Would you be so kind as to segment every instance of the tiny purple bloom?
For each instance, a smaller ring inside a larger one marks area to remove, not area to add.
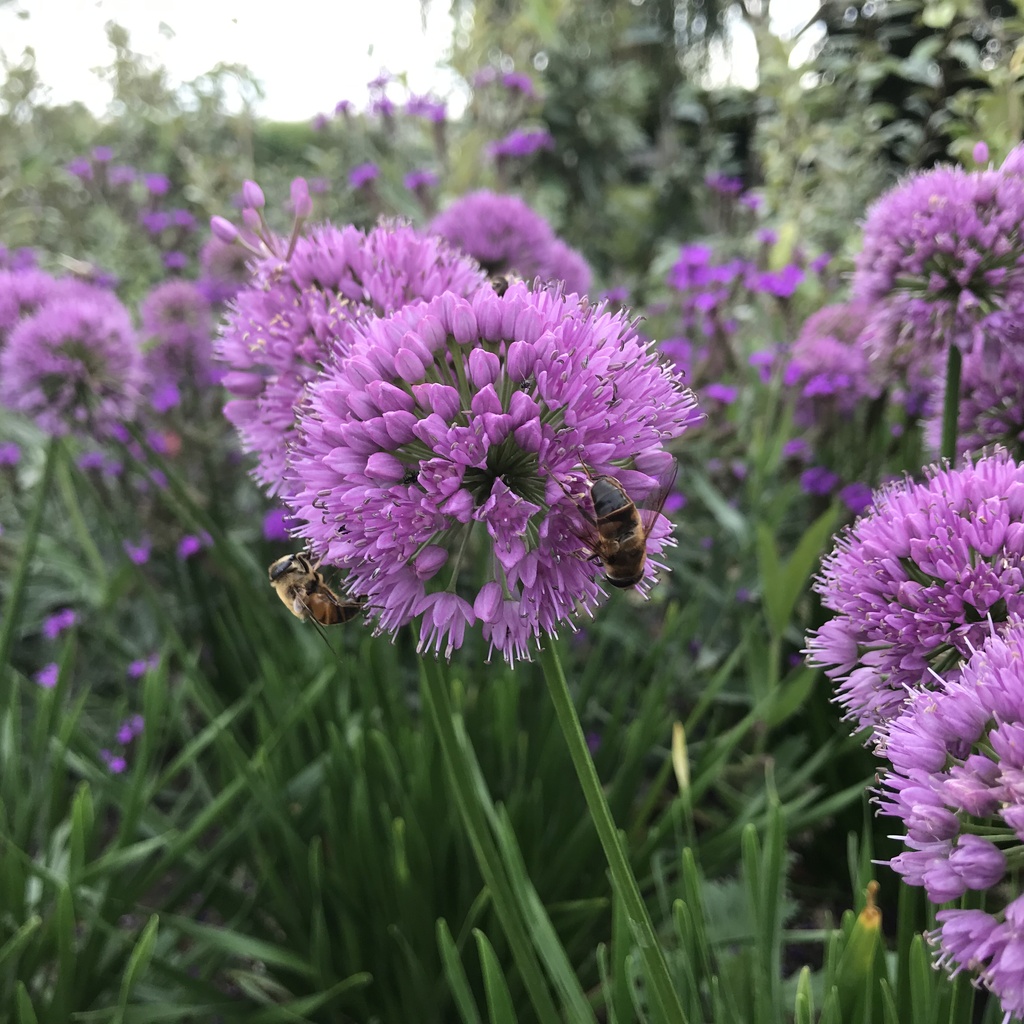
[[[48,664],[41,669],[33,676],[33,680],[40,686],[45,689],[52,689],[56,686],[59,679],[59,665],[54,662]]]
[[[137,565],[141,565],[145,564],[149,561],[151,553],[151,542],[147,539],[143,539],[137,544],[127,540],[123,541],[123,547],[130,560]]]
[[[65,608],[44,620],[41,631],[46,638],[52,640],[57,638],[61,633],[74,626],[78,620],[78,616],[73,609]]]
[[[21,456],[21,450],[18,444],[14,442],[7,442],[5,443],[0,443],[0,466],[14,466],[19,463]]]
[[[708,398],[727,405],[734,403],[739,393],[737,387],[720,383],[713,383],[703,387],[703,394]]]
[[[170,181],[165,175],[158,173],[150,173],[143,176],[144,184],[147,190],[151,195],[156,196],[166,195],[170,190]]]
[[[363,164],[358,165],[350,170],[348,177],[349,184],[354,189],[362,188],[378,178],[380,173],[379,167],[374,163],[368,162]]]

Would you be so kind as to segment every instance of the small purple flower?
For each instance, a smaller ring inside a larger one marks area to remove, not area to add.
[[[443,123],[447,116],[447,109],[444,101],[428,95],[423,96],[411,95],[406,104],[405,111],[408,116],[419,117],[437,124]]]
[[[338,101],[334,109],[334,116],[339,117],[343,116],[348,117],[353,109],[353,105],[352,101],[345,99]]]
[[[728,405],[734,403],[738,396],[739,391],[737,387],[716,382],[707,385],[702,389],[703,395],[709,399]]]
[[[110,292],[83,285],[76,298],[55,298],[14,328],[0,354],[0,403],[33,418],[43,431],[57,435],[88,429],[101,436],[119,422],[131,420],[138,403],[143,375],[142,357],[134,329],[127,311]]]
[[[840,482],[838,475],[822,466],[815,466],[807,469],[801,474],[800,483],[802,490],[806,493],[819,496],[828,496],[836,490]]]
[[[181,394],[177,385],[172,381],[163,380],[159,382],[153,382],[149,397],[150,406],[157,414],[162,415],[177,407],[181,404]]]
[[[315,115],[311,120],[310,125],[313,131],[319,133],[326,131],[330,124],[330,118],[325,114],[321,112]]]
[[[790,298],[805,278],[805,273],[802,268],[794,264],[789,264],[777,272],[757,272],[749,274],[746,281],[747,287],[753,291],[772,295],[779,298]]]
[[[431,188],[437,186],[439,179],[437,173],[429,169],[416,169],[406,174],[403,179],[403,185],[407,190],[415,192]]]
[[[170,226],[170,215],[163,211],[145,211],[140,217],[140,221],[143,226],[150,234],[159,235]]]
[[[113,158],[113,150],[108,146],[101,145],[94,148],[92,152],[92,158],[95,163],[109,163]]]
[[[128,678],[136,680],[144,676],[147,672],[156,669],[159,665],[160,661],[158,653],[154,653],[145,658],[133,660],[129,665],[127,669]]]
[[[865,484],[858,482],[854,482],[843,487],[839,492],[839,498],[854,515],[859,515],[870,506],[873,496],[873,490]]]
[[[41,669],[33,676],[33,680],[41,687],[45,689],[53,689],[57,684],[60,673],[58,664],[54,662],[48,664]]]
[[[972,158],[976,164],[984,164],[988,162],[989,158],[989,148],[984,141],[979,141],[974,146],[972,152]]]
[[[286,500],[303,524],[299,531],[317,558],[346,570],[348,590],[366,598],[365,610],[379,631],[391,633],[420,618],[420,649],[448,655],[461,644],[466,629],[480,621],[485,640],[509,661],[528,657],[533,641],[597,602],[599,569],[578,537],[585,524],[579,506],[588,493],[587,472],[613,474],[637,501],[654,489],[671,460],[662,445],[700,420],[694,397],[638,337],[627,313],[612,313],[578,298],[513,282],[503,296],[485,287],[466,300],[449,293],[369,323],[343,359],[329,363],[308,387],[299,418],[291,472],[301,486]],[[658,555],[670,527],[661,519],[648,539],[650,553]]]
[[[7,466],[14,466],[19,463],[21,456],[21,450],[18,444],[14,442],[8,442],[4,443],[0,443],[0,467]]]
[[[121,774],[126,770],[127,766],[126,760],[123,756],[114,754],[110,751],[106,749],[101,749],[100,755],[108,769],[113,774]]]
[[[132,167],[124,165],[116,165],[108,169],[107,176],[107,182],[113,187],[119,187],[133,183],[136,180],[137,174],[136,170]]]
[[[741,178],[716,172],[706,175],[704,184],[713,191],[725,196],[738,196],[743,190],[743,182]]]
[[[782,450],[782,455],[786,458],[790,458],[805,461],[811,456],[811,449],[805,438],[794,438],[784,443]]]
[[[144,537],[140,542],[136,543],[127,540],[123,541],[123,547],[125,552],[133,563],[140,566],[145,564],[150,560],[152,546],[150,541]]]
[[[931,689],[959,676],[965,658],[995,630],[1001,633],[1010,617],[1024,613],[1024,471],[1003,450],[957,470],[928,466],[924,483],[905,481],[888,485],[876,492],[872,507],[842,534],[833,552],[825,558],[815,587],[836,616],[807,638],[810,663],[823,667],[837,686],[837,699],[860,727],[879,725],[899,714],[912,694]]]
[[[367,185],[378,178],[380,174],[379,166],[371,162],[367,162],[356,166],[350,170],[348,177],[349,184],[354,189],[359,189]]]
[[[183,270],[188,264],[188,258],[186,254],[177,250],[164,253],[162,259],[164,266],[169,270]]]
[[[90,160],[85,157],[76,157],[66,165],[66,170],[72,175],[83,181],[90,181],[93,177],[93,166]]]
[[[136,714],[123,722],[119,728],[116,735],[117,741],[123,746],[125,746],[133,741],[137,736],[141,734],[144,728],[144,718],[140,715]]]
[[[79,619],[76,613],[72,608],[64,608],[44,620],[41,631],[47,639],[54,640],[63,632],[73,627]]]
[[[534,130],[528,130],[518,129],[501,139],[488,144],[487,151],[492,157],[499,158],[525,157],[541,150],[554,150],[554,137],[544,129]]]
[[[144,174],[143,180],[146,190],[153,196],[162,196],[167,194],[170,190],[170,181],[165,175],[158,173]]]
[[[201,536],[193,535],[184,535],[178,543],[176,555],[179,560],[184,561],[190,559],[205,547],[209,547],[211,540],[208,535]]]

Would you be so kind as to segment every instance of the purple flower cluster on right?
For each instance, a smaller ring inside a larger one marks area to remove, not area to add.
[[[936,905],[958,900],[970,890],[987,892],[985,909],[944,909],[937,915],[941,926],[930,936],[941,948],[939,962],[957,971],[969,969],[999,998],[1007,1015],[1024,1015],[1024,901],[1014,871],[1024,852],[1024,467],[1003,449],[960,467],[930,466],[923,482],[894,482],[876,493],[867,512],[842,534],[824,562],[815,587],[835,616],[808,637],[806,654],[837,685],[837,700],[858,728],[868,728],[875,752],[889,763],[876,799],[881,813],[901,820],[907,849],[890,862],[908,884],[922,886]]]

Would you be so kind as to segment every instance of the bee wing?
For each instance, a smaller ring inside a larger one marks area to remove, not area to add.
[[[645,539],[651,535],[661,516],[665,502],[675,483],[678,473],[678,462],[674,459],[659,476],[657,485],[642,502],[636,504],[642,522]]]

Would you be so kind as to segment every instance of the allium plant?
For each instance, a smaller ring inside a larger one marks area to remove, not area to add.
[[[451,204],[430,223],[430,231],[445,238],[475,259],[490,274],[515,274],[527,280],[539,277],[545,282],[563,281],[568,291],[585,291],[590,282],[590,269],[581,255],[557,239],[549,223],[517,197],[481,190],[465,195]]]
[[[129,314],[113,294],[95,287],[49,301],[15,327],[0,355],[0,403],[34,419],[43,431],[55,435],[84,431],[102,437],[118,424],[133,417],[143,381],[142,353]]]
[[[795,417],[798,425],[807,426],[848,418],[867,400],[877,398],[881,392],[881,385],[872,369],[866,353],[856,343],[868,313],[868,307],[862,303],[851,302],[825,306],[806,320],[790,353],[790,360],[784,374],[784,384],[798,390],[799,396]]]
[[[429,299],[448,291],[467,296],[487,283],[478,265],[436,237],[425,236],[404,225],[381,225],[366,234],[352,226],[339,228],[326,224],[295,240],[290,255],[267,255],[253,264],[253,282],[236,296],[215,351],[227,371],[222,381],[232,396],[224,412],[239,431],[244,449],[257,454],[256,478],[273,494],[282,492],[296,413],[305,386],[324,366],[346,352],[359,328],[374,316],[393,312],[412,301]]]
[[[969,970],[1000,999],[1005,1013],[1024,1017],[1024,901],[1016,868],[1024,855],[1024,621],[1014,618],[970,657],[959,676],[938,692],[916,694],[902,715],[886,728],[886,752],[893,768],[885,777],[878,801],[882,813],[902,819],[908,849],[890,862],[909,884],[923,886],[934,904],[958,899],[969,890],[986,892],[985,909],[949,909],[936,914],[941,925],[931,938],[941,946],[939,961],[954,971]]]
[[[171,382],[179,386],[186,385],[199,389],[213,380],[212,347],[212,321],[210,304],[204,293],[194,281],[170,280],[155,287],[141,303],[140,312],[143,335],[149,340],[145,356],[148,377],[156,384]]]
[[[1024,551],[1024,466],[1018,466],[1003,450],[954,471],[937,465],[926,469],[924,483],[907,481],[888,485],[876,493],[873,506],[840,537],[834,550],[824,559],[816,587],[825,606],[837,614],[808,638],[807,654],[837,684],[837,699],[859,727],[878,726],[899,715],[913,695],[958,677],[964,661],[992,631],[1001,632],[1010,616],[1024,613],[1024,577],[1020,568]]]
[[[1024,216],[1024,177],[1000,171],[967,171],[953,167],[939,167],[908,179],[878,200],[869,210],[864,228],[864,245],[857,262],[852,289],[855,298],[871,304],[886,303],[894,312],[887,331],[876,331],[877,356],[900,365],[941,354],[952,339],[965,352],[982,345],[991,329],[998,331],[1024,317],[1024,240],[1019,229]]]
[[[56,278],[40,269],[31,267],[19,270],[0,270],[0,349],[4,345],[10,333],[20,320],[35,313],[46,302],[54,298],[93,295],[93,286],[74,278]]]
[[[1003,444],[1015,455],[1024,454],[1024,323],[1012,325],[999,339],[993,351],[978,350],[967,353],[962,362],[959,394],[957,448],[958,455],[979,450],[993,443]],[[941,416],[933,416],[927,424],[929,441],[933,449],[938,450],[941,436]]]
[[[346,359],[329,365],[308,388],[291,467],[298,486],[292,505],[312,552],[347,572],[347,590],[364,598],[378,631],[392,633],[411,620],[420,619],[420,648],[448,656],[462,644],[466,629],[480,622],[484,639],[510,662],[529,657],[532,641],[598,603],[600,571],[581,537],[586,529],[578,495],[587,494],[587,472],[613,474],[637,502],[653,491],[671,459],[663,446],[701,418],[694,397],[636,333],[628,317],[555,290],[533,291],[515,282],[502,297],[488,287],[465,300],[451,293],[368,324],[353,342]],[[661,518],[647,541],[652,556],[662,551],[670,527]]]

